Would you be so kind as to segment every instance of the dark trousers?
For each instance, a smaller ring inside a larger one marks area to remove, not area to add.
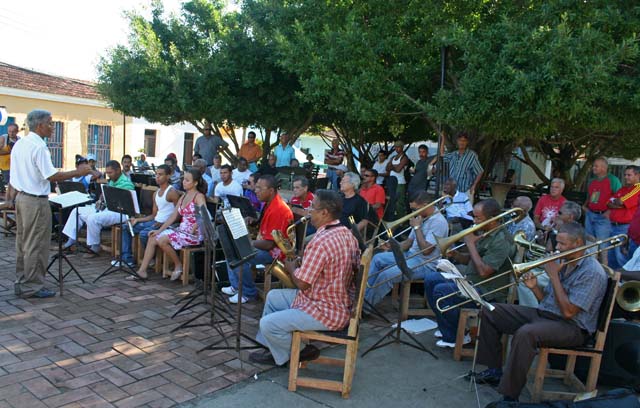
[[[499,368],[503,366],[501,334],[513,334],[510,351],[504,368],[504,372],[498,387],[498,392],[505,396],[517,399],[527,380],[527,373],[536,354],[538,346],[557,347],[573,347],[583,345],[587,337],[587,333],[571,322],[551,313],[525,306],[506,304],[494,304],[495,310],[491,312],[482,309],[478,349],[478,362],[491,368]]]

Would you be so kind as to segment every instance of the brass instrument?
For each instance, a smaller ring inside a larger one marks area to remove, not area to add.
[[[619,306],[624,310],[630,312],[636,312],[640,311],[640,281],[627,281],[622,284],[619,288],[616,297],[616,301]]]
[[[299,219],[299,220],[287,227],[286,234],[288,238],[285,238],[280,230],[273,230],[272,234],[274,242],[286,256],[287,260],[292,260],[296,258],[296,236],[295,229],[299,224],[308,222],[311,216],[307,215]],[[286,269],[282,263],[276,259],[270,266],[269,269],[273,275],[277,277],[283,284],[285,286],[289,288],[297,288]]]
[[[522,247],[527,251],[528,251],[533,258],[538,258],[546,256],[546,248],[542,245],[536,244],[535,242],[526,240],[525,231],[519,230],[521,231],[517,231],[513,238],[515,244]]]
[[[533,269],[538,268],[547,263],[561,259],[569,255],[587,250],[605,244],[610,245],[591,253],[587,253],[577,258],[569,260],[565,264],[576,262],[586,257],[593,256],[605,251],[624,244],[628,239],[626,234],[621,234],[566,251],[553,254],[543,258],[527,262],[516,264],[512,264],[512,269],[492,276],[472,286],[478,288],[492,281],[508,274],[513,274],[514,281],[495,289],[480,295],[483,299],[495,293],[502,291],[523,281],[523,276]],[[449,298],[463,295],[458,291],[442,297],[436,301],[436,307],[442,313],[462,306],[473,301],[472,299],[467,299],[454,305],[443,308],[440,307],[440,302]],[[536,277],[546,272],[542,270],[536,273],[531,277]]]
[[[275,258],[271,265],[267,268],[266,274],[270,273],[269,272],[279,280],[285,288],[293,289],[297,288],[290,275],[286,270],[284,264]]]

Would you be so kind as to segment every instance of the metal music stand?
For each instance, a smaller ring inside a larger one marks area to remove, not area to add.
[[[132,236],[134,235],[131,225],[128,221],[128,217],[133,217],[136,213],[136,209],[134,205],[134,199],[132,193],[135,194],[135,190],[127,190],[115,187],[103,186],[103,193],[105,197],[105,202],[108,210],[119,213],[120,218],[119,223],[122,229],[128,228]],[[112,265],[95,279],[94,283],[103,277],[116,272],[123,272],[132,276],[140,280],[144,281],[132,267],[124,263],[122,248],[118,255],[116,264]],[[126,225],[123,225],[125,214],[127,217]]]
[[[401,326],[402,320],[402,311],[399,307],[396,327],[391,329],[387,332],[366,351],[362,353],[362,358],[371,351],[394,343],[398,343],[406,345],[428,353],[437,360],[438,358],[434,353],[417,340],[414,336]],[[407,264],[403,253],[398,241],[391,237],[389,241],[395,260],[402,273],[399,284],[400,302],[402,304],[404,296],[403,286],[411,281],[411,272]],[[400,339],[403,332],[413,343]],[[387,342],[382,342],[388,338]]]
[[[83,284],[85,281],[63,251],[62,234],[62,213],[63,209],[72,209],[88,203],[92,202],[91,197],[85,193],[76,192],[65,193],[49,199],[50,205],[54,206],[58,211],[59,220],[57,226],[59,230],[58,237],[58,251],[51,259],[47,267],[47,272],[58,282],[59,286],[60,296],[63,296],[63,280],[73,271]],[[58,276],[56,277],[50,270],[57,259],[58,263]],[[66,262],[70,269],[63,275],[62,266],[63,260]]]

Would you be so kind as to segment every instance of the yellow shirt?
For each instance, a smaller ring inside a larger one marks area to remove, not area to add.
[[[7,143],[8,137],[7,135],[2,135],[4,136],[0,136],[0,138],[5,138],[5,145],[0,151],[10,153],[4,155],[0,155],[0,170],[9,170],[10,168],[10,155],[11,150],[8,145]]]

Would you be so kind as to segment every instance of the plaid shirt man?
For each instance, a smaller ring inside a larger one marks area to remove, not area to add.
[[[311,285],[306,291],[299,290],[293,303],[292,308],[300,309],[314,318],[331,330],[339,330],[345,327],[349,321],[354,291],[353,273],[359,263],[360,253],[356,239],[348,229],[336,220],[321,227],[306,247],[301,267],[294,271],[295,277]]]
[[[459,191],[465,192],[469,190],[478,174],[480,174],[483,170],[477,155],[474,151],[468,149],[461,155],[458,150],[444,154],[443,159],[444,163],[449,163],[449,176],[456,180]]]

